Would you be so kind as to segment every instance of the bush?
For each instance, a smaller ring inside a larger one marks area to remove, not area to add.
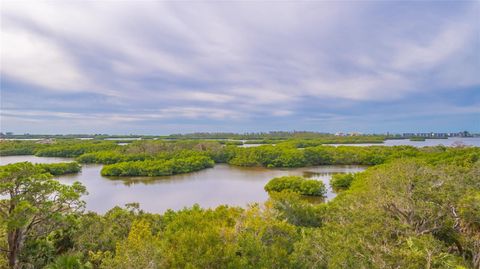
[[[83,163],[111,164],[122,162],[131,161],[141,161],[154,158],[152,155],[142,154],[126,154],[116,151],[99,151],[97,152],[87,153],[83,154],[76,158],[77,161]]]
[[[287,190],[298,193],[302,195],[311,196],[320,196],[325,197],[327,191],[325,185],[320,181],[316,180],[308,179],[298,176],[286,176],[274,178],[267,183],[264,188],[268,193],[275,192],[279,192]]]
[[[101,172],[102,176],[164,176],[176,174],[185,173],[196,171],[211,167],[214,165],[214,161],[210,158],[206,156],[189,156],[191,157],[154,160],[123,162],[104,166]]]
[[[35,152],[37,150],[44,145],[31,141],[0,141],[0,156],[26,155],[33,155]]]
[[[331,179],[330,182],[331,187],[336,191],[346,190],[346,189],[350,188],[351,184],[354,179],[354,174],[349,173],[347,174],[334,174]]]
[[[119,147],[113,142],[100,142],[96,141],[90,142],[86,142],[68,141],[43,148],[35,153],[36,156],[49,157],[76,157],[81,155],[85,153],[93,152],[105,150],[110,150]]]
[[[77,173],[81,171],[81,166],[76,162],[71,162],[67,163],[62,163],[42,164],[36,164],[44,170],[52,175],[62,175],[72,173]]]
[[[322,223],[322,219],[325,209],[325,204],[321,204],[317,205],[312,203],[297,193],[288,191],[284,191],[280,192],[272,192],[269,199],[268,204],[270,204],[274,210],[278,219],[284,220],[293,225],[305,227],[320,227]]]

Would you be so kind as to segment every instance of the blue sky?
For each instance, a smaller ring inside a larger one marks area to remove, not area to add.
[[[241,132],[279,130],[344,131],[379,132],[480,130],[480,1],[400,1],[242,2],[65,1],[1,1],[1,132],[64,133],[163,134],[202,131],[226,131]]]

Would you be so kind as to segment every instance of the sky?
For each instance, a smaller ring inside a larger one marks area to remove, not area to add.
[[[154,1],[13,1],[3,0],[1,4],[1,42],[0,46],[1,104],[0,132],[55,134],[59,133],[160,134],[199,132],[246,132],[284,130],[302,130],[326,132],[355,131],[367,133],[398,132],[442,132],[467,130],[480,133],[480,1],[237,1],[233,2],[211,1],[158,2]]]

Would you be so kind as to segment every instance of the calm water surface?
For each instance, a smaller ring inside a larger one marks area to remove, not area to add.
[[[371,144],[372,143],[358,144],[330,144],[336,146],[373,146],[377,145],[384,146],[389,146],[408,145],[417,147],[432,146],[442,145],[447,146],[451,146],[457,142],[465,144],[463,145],[480,147],[480,137],[450,137],[447,139],[427,139],[424,141],[410,141],[409,139],[387,140],[383,143]]]
[[[191,206],[197,203],[203,207],[214,207],[224,204],[239,206],[245,206],[250,203],[263,202],[268,199],[268,195],[263,189],[264,185],[273,177],[289,175],[299,175],[323,181],[328,187],[331,176],[336,173],[352,173],[362,171],[366,167],[358,166],[323,166],[289,169],[246,168],[220,164],[215,167],[192,173],[170,176],[152,178],[148,177],[140,178],[107,178],[100,175],[101,165],[83,165],[81,173],[57,177],[61,182],[69,184],[79,180],[85,186],[90,194],[82,198],[87,202],[87,209],[98,212],[103,213],[117,205],[122,206],[127,203],[136,202],[140,203],[141,208],[149,212],[161,213],[168,209],[180,209]],[[0,158],[0,165],[23,161],[42,163],[63,162],[72,160],[67,158],[50,158],[30,156],[7,156]],[[327,199],[332,199],[336,195],[329,189]]]
[[[4,165],[14,163],[21,162],[42,163],[51,163],[70,162],[74,160],[71,158],[67,158],[47,157],[39,157],[31,155],[27,155],[23,156],[0,156],[0,165]]]

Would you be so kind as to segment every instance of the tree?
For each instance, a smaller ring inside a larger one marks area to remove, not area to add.
[[[299,176],[285,176],[281,177],[274,178],[267,183],[264,188],[268,193],[276,192],[280,192],[286,190],[298,193],[302,195],[313,196],[317,196],[324,197],[327,191],[325,186],[323,182],[317,180],[309,179],[304,178]]]
[[[335,174],[333,175],[331,181],[330,179],[330,184],[333,190],[338,191],[346,190],[351,186],[352,182],[354,179],[354,174],[350,173],[346,173],[348,174]]]
[[[322,221],[322,217],[325,206],[325,204],[318,204],[320,205],[313,204],[304,199],[300,194],[294,192],[288,191],[276,192],[270,193],[270,198],[267,204],[272,207],[277,218],[281,220],[286,220],[287,222],[296,226],[313,227],[320,227]]]
[[[82,264],[79,257],[75,255],[71,255],[65,254],[67,255],[62,255],[56,258],[54,262],[46,267],[46,269],[88,269],[91,267],[90,266]]]
[[[240,266],[229,268],[291,268],[289,257],[294,249],[294,243],[299,239],[296,227],[285,221],[276,219],[274,212],[269,207],[263,208],[257,205],[254,205],[245,211],[237,221],[235,225],[235,237],[237,252],[237,256],[240,260]]]
[[[238,254],[236,253],[235,236],[236,221],[241,213],[241,209],[221,206],[214,210],[210,209],[205,210],[200,208],[197,204],[190,209],[186,209],[176,212],[169,212],[165,214],[163,219],[165,224],[164,229],[158,234],[161,244],[162,259],[164,260],[164,268],[244,268],[238,265]]]
[[[127,238],[116,245],[116,256],[112,259],[106,259],[102,265],[102,268],[135,269],[133,268],[150,269],[161,267],[161,260],[159,251],[157,238],[152,234],[150,224],[144,220],[141,220],[134,222]]]
[[[19,256],[23,249],[24,244],[26,240],[35,239],[47,234],[59,228],[65,216],[83,209],[84,203],[79,199],[82,194],[86,193],[85,187],[76,181],[70,186],[62,184],[52,178],[51,174],[45,173],[43,169],[28,162],[0,166],[0,197],[7,197],[0,200],[1,225],[6,228],[8,249],[2,249],[2,251],[7,253],[8,264],[10,268],[20,268]]]
[[[474,268],[480,268],[480,191],[473,192],[463,197],[460,202],[459,211],[459,227],[465,236],[464,236],[463,240],[465,245],[466,250],[468,256],[471,256],[472,263]]]

